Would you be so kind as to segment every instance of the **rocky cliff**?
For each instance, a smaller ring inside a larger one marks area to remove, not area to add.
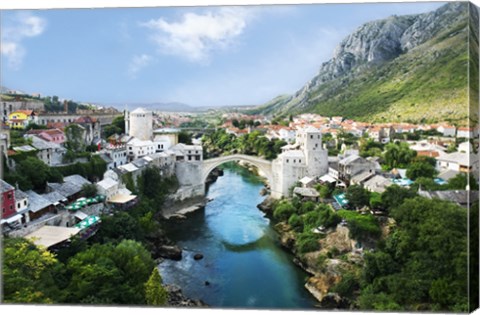
[[[325,115],[341,115],[352,118],[372,118],[376,120],[406,120],[436,120],[435,112],[423,117],[424,111],[412,111],[409,107],[428,107],[432,105],[448,109],[442,115],[460,120],[467,116],[467,99],[468,19],[471,6],[466,2],[449,3],[430,13],[404,16],[392,16],[386,19],[374,21],[364,24],[342,41],[335,50],[333,58],[321,65],[318,74],[294,95],[278,97],[258,109],[262,112],[276,114],[315,112]],[[442,100],[431,93],[424,93],[428,91],[441,91]],[[398,117],[399,112],[407,113]]]

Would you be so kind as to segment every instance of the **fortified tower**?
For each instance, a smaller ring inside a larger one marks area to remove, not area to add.
[[[328,173],[328,151],[322,147],[322,136],[320,130],[313,127],[309,127],[305,129],[297,131],[296,142],[294,145],[288,145],[282,148],[283,152],[272,162],[273,177],[272,190],[271,196],[277,199],[283,196],[288,196],[289,190],[295,183],[305,176],[316,178]]]
[[[312,177],[321,176],[328,172],[328,151],[322,147],[322,135],[320,131],[316,128],[310,126],[302,133],[304,137],[303,150],[305,155],[307,167],[305,175]]]
[[[142,141],[151,140],[153,133],[153,113],[142,108],[138,108],[130,113],[129,118],[129,135],[134,137]]]

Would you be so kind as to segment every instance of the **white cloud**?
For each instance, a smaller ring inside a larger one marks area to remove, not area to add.
[[[189,13],[183,14],[181,21],[169,22],[161,18],[156,20],[151,20],[141,25],[153,30],[152,40],[158,45],[161,52],[167,54],[177,55],[194,62],[207,62],[212,51],[226,49],[234,43],[233,40],[243,32],[247,24],[249,17],[245,9],[237,7],[230,7],[207,12],[203,14]]]
[[[6,57],[8,66],[13,69],[19,69],[26,54],[26,50],[22,44],[23,40],[26,38],[39,36],[43,33],[46,27],[46,20],[42,18],[26,12],[22,12],[13,16],[11,20],[5,22],[0,43],[0,53]]]
[[[142,69],[150,64],[153,60],[152,56],[145,54],[141,54],[143,55],[135,55],[130,63],[128,70],[128,72],[131,78],[136,78],[137,73]]]

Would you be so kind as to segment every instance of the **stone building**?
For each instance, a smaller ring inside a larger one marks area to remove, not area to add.
[[[272,163],[273,176],[272,191],[272,197],[277,198],[288,195],[290,187],[302,178],[306,176],[313,178],[318,178],[328,172],[328,151],[322,147],[322,133],[316,128],[310,126],[300,130],[296,134],[296,142],[292,145],[287,145],[282,153]]]
[[[152,140],[153,132],[153,113],[142,108],[138,108],[133,111],[129,113],[126,110],[125,115],[126,132],[127,131],[129,135],[143,141]]]

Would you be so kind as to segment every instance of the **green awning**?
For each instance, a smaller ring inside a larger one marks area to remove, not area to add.
[[[74,226],[81,229],[85,229],[95,224],[100,221],[100,217],[98,216],[93,215],[89,216]]]

